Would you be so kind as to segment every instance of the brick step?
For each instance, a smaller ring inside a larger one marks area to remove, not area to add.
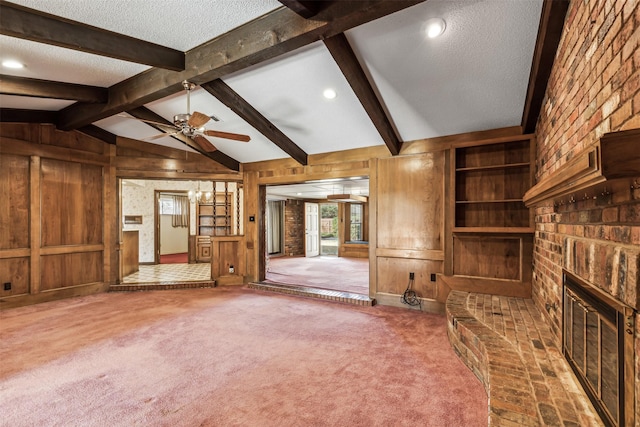
[[[282,284],[266,283],[253,282],[248,284],[248,288],[280,293],[307,297],[364,306],[372,306],[377,302],[365,295],[337,291],[324,289],[314,288],[295,286]]]
[[[198,282],[167,282],[143,283],[127,284],[111,285],[109,288],[109,292],[129,292],[140,291],[163,290],[185,289],[206,288],[216,287],[216,281],[200,281]]]

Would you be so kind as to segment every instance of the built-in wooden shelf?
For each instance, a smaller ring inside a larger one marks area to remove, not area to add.
[[[521,162],[519,163],[515,163],[495,165],[482,166],[472,167],[467,167],[457,168],[456,171],[460,172],[471,171],[486,170],[497,169],[514,168],[529,167],[531,163],[525,162]]]
[[[640,151],[638,147],[640,143],[640,129],[630,130],[605,134],[598,143],[577,155],[567,162],[552,174],[542,180],[525,193],[524,202],[528,207],[547,202],[561,203],[566,199],[573,201],[582,199],[584,195],[591,197],[600,193],[608,182],[625,179],[630,181],[640,178]]]
[[[524,234],[533,233],[534,229],[531,227],[456,227],[451,230],[455,233],[482,234],[486,233],[491,234]]]

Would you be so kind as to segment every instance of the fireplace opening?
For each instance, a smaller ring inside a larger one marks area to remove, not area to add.
[[[634,395],[634,310],[593,286],[565,271],[563,275],[563,353],[568,362],[605,425],[610,426],[635,426]]]

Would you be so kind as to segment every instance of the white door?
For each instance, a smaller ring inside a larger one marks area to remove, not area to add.
[[[315,203],[305,203],[305,226],[306,244],[305,249],[306,257],[310,257],[319,256],[320,252],[320,244],[319,246],[320,239],[319,216],[319,204]]]

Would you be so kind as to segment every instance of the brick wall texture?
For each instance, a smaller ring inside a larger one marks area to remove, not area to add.
[[[285,236],[284,240],[285,252],[286,256],[293,256],[304,255],[304,238],[305,234],[304,215],[304,202],[297,200],[286,200],[284,212],[285,220]]]
[[[537,143],[536,176],[538,180],[551,174],[578,153],[593,145],[604,133],[640,128],[640,0],[572,0],[568,9],[563,32],[536,131]],[[607,194],[601,194],[557,207],[549,206],[537,207],[535,218],[536,226],[534,252],[533,299],[546,316],[560,346],[561,331],[562,267],[637,309],[640,308],[640,293],[638,286],[640,273],[640,189],[625,185],[612,187]],[[640,408],[640,316],[636,316],[636,409]]]

